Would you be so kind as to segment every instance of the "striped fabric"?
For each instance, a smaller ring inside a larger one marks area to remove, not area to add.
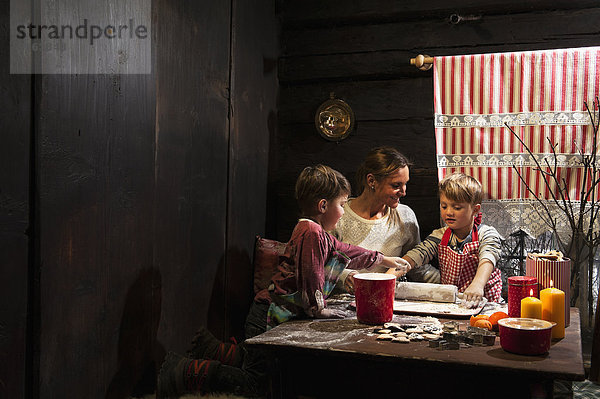
[[[579,201],[583,177],[579,151],[591,152],[592,146],[592,127],[584,102],[592,108],[594,100],[599,92],[600,47],[528,52],[436,57],[434,63],[434,102],[436,145],[438,173],[440,179],[451,172],[460,171],[473,176],[481,182],[485,191],[484,212],[485,223],[493,225],[504,236],[521,228],[535,237],[549,229],[535,210],[535,198],[525,189],[512,165],[517,166],[529,185],[540,198],[550,201],[556,185],[546,186],[540,173],[536,172],[534,160],[528,155],[523,146],[503,124],[508,124],[530,148],[540,164],[554,164],[550,142],[555,144],[559,162],[557,172],[568,184],[571,201]]]

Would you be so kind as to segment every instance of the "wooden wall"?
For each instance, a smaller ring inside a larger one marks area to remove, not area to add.
[[[7,56],[0,63],[0,306],[0,398],[23,398],[27,394],[26,375],[31,369],[31,357],[28,358],[28,331],[27,327],[33,319],[28,316],[28,292],[33,280],[29,278],[30,237],[33,232],[30,217],[30,150],[32,130],[31,103],[32,79],[29,75],[8,77],[10,70]],[[9,27],[9,0],[0,0],[0,26]],[[0,54],[9,54],[8,28],[0,31]]]
[[[276,1],[269,0],[233,1],[232,60],[230,126],[229,167],[227,213],[227,263],[225,279],[225,314],[215,314],[216,319],[224,318],[230,324],[225,336],[243,337],[243,327],[248,309],[253,299],[252,283],[253,277],[251,263],[256,234],[265,235],[266,204],[270,138],[277,133],[277,107],[278,91],[277,62],[280,53],[278,8]]]
[[[0,170],[0,252],[2,300],[0,311],[0,398],[121,398],[152,391],[157,369],[167,349],[183,353],[199,324],[207,325],[218,337],[242,336],[243,320],[252,298],[251,263],[255,234],[264,234],[269,136],[276,131],[278,21],[273,0],[192,2],[180,0],[156,0],[152,2],[153,36],[152,75],[10,75],[6,56],[0,70],[1,105]],[[8,54],[9,1],[2,1],[1,31],[3,54]]]
[[[419,220],[422,237],[439,226],[433,121],[432,71],[423,72],[409,65],[409,59],[419,54],[448,55],[591,46],[600,44],[598,29],[600,6],[597,1],[541,1],[478,1],[466,0],[444,1],[418,1],[366,0],[352,1],[289,0],[283,3],[283,54],[280,61],[280,130],[272,145],[274,149],[270,164],[268,234],[283,241],[288,240],[298,212],[293,197],[294,181],[303,167],[314,163],[325,163],[339,170],[354,182],[355,171],[370,148],[382,145],[393,145],[413,161],[407,195],[402,202],[413,208]],[[330,92],[347,101],[354,111],[357,119],[356,130],[341,143],[328,142],[319,136],[314,126],[314,115],[318,106],[329,97]]]

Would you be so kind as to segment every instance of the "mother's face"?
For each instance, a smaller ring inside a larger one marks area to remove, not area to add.
[[[409,178],[409,168],[407,167],[400,168],[390,175],[378,181],[374,181],[375,193],[375,198],[391,208],[395,208],[398,206],[400,198],[406,196],[406,189]]]

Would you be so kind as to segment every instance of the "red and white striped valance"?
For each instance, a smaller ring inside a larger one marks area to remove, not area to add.
[[[534,163],[521,144],[503,124],[508,123],[533,152],[538,161],[544,166],[546,157],[552,166],[553,160],[550,142],[556,144],[559,163],[558,173],[568,183],[570,200],[580,201],[583,169],[579,162],[579,151],[590,152],[592,148],[592,129],[584,101],[592,108],[595,97],[599,94],[600,71],[600,47],[557,50],[436,57],[434,63],[434,103],[437,162],[440,179],[450,172],[460,171],[475,177],[483,184],[485,193],[484,214],[486,223],[495,225],[503,235],[521,228],[536,236],[549,228],[532,211],[533,197],[520,181],[512,165],[517,167],[535,193],[543,199],[549,200],[554,186],[546,187],[540,174],[534,170]]]

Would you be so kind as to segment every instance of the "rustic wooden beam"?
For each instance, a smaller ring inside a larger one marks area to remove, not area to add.
[[[589,46],[598,43],[597,30],[597,22],[600,18],[600,8],[548,11],[541,13],[535,13],[484,15],[479,19],[454,25],[442,18],[425,20],[361,25],[330,26],[315,28],[291,29],[284,31],[283,38],[285,45],[284,56],[339,54],[376,51],[405,50],[423,52],[431,47],[444,48],[473,46],[473,53],[478,53],[475,47],[503,44],[508,45],[526,43],[533,48],[538,44],[553,42],[556,46],[563,39],[569,40],[575,38],[589,41]],[[428,55],[441,55],[427,51]]]
[[[600,38],[594,33],[562,38],[558,41],[546,41],[511,43],[499,43],[476,47],[468,46],[440,47],[434,46],[417,49],[397,50],[377,50],[352,53],[343,53],[293,56],[281,57],[279,64],[279,78],[282,85],[302,85],[320,83],[338,83],[363,80],[390,80],[404,78],[418,78],[431,75],[433,71],[421,71],[410,65],[409,60],[418,52],[446,56],[478,53],[479,54],[512,51],[524,51],[584,47],[592,45],[600,45]]]
[[[340,98],[347,102],[353,109],[358,122],[368,120],[389,120],[407,118],[431,118],[433,114],[433,100],[432,77],[424,74],[421,78],[392,80],[386,81],[364,81],[337,83],[329,83],[289,87],[281,89],[281,97],[279,117],[283,123],[298,123],[314,121],[314,113],[320,104],[329,97],[329,93],[334,92],[336,98]]]
[[[322,26],[378,23],[408,20],[414,21],[426,18],[438,18],[449,19],[452,14],[473,15],[491,15],[498,14],[502,15],[522,13],[531,13],[558,10],[567,10],[598,7],[598,3],[594,0],[582,0],[578,1],[562,0],[547,1],[543,0],[528,0],[524,1],[514,0],[496,0],[483,2],[475,0],[455,0],[451,1],[437,0],[422,2],[412,1],[364,0],[349,2],[341,0],[324,1],[314,0],[292,0],[282,2],[282,15],[284,27],[291,28],[302,26]]]

